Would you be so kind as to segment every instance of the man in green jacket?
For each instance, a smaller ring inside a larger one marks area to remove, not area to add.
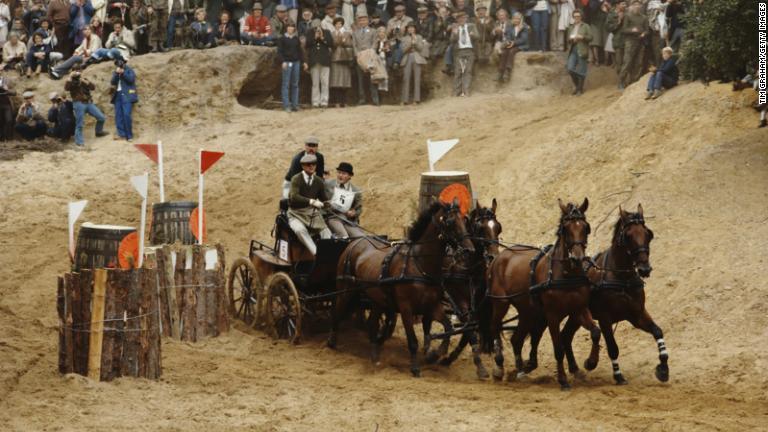
[[[316,255],[316,246],[311,236],[310,232],[319,234],[322,239],[331,238],[331,233],[323,218],[321,210],[325,207],[328,200],[323,179],[315,175],[317,163],[317,157],[313,154],[305,154],[300,160],[302,171],[292,177],[290,186],[288,218],[289,224],[300,240],[307,248],[312,255]]]
[[[614,62],[617,75],[620,75],[622,69],[625,43],[623,35],[621,31],[627,6],[627,1],[622,1],[615,5],[611,11],[610,11],[606,20],[606,29],[613,34],[612,44],[614,51]],[[623,86],[620,81],[619,88],[623,90]]]
[[[642,61],[643,41],[649,34],[650,31],[647,17],[640,12],[641,4],[640,0],[634,0],[629,8],[629,12],[624,18],[620,33],[624,36],[624,58],[622,68],[619,79],[623,86],[627,86],[638,79],[640,75],[640,69]]]

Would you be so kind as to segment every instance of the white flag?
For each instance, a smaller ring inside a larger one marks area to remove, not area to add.
[[[88,202],[87,200],[81,200],[83,201],[70,202],[68,206],[69,210],[68,219],[69,241],[69,249],[71,258],[74,260],[75,251],[74,232],[74,226],[77,220],[86,206]]]
[[[147,199],[148,187],[148,173],[144,173],[143,175],[131,177],[131,182],[136,191],[141,195],[143,199]]]
[[[457,144],[459,143],[459,139],[450,139],[452,140],[437,141],[427,140],[428,152],[429,163],[430,167],[430,171],[434,171],[434,164],[438,161],[449,151]]]

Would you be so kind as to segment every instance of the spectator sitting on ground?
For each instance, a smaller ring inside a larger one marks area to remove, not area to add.
[[[22,74],[25,67],[25,59],[27,51],[27,48],[25,44],[21,42],[17,33],[10,33],[8,42],[5,43],[3,47],[3,56],[2,54],[3,63],[0,65],[3,70],[10,70],[14,69],[18,70],[20,75]]]
[[[39,33],[35,33],[33,36],[33,44],[27,54],[26,58],[27,68],[26,72],[27,78],[30,78],[34,70],[35,76],[39,76],[43,70],[48,71],[49,61],[50,47],[43,42],[43,36]]]
[[[40,108],[38,104],[34,102],[34,92],[28,91],[23,93],[24,102],[19,109],[16,119],[16,131],[26,140],[30,141],[44,136],[46,132],[46,125],[43,117],[40,112]]]
[[[87,60],[96,51],[101,48],[101,40],[97,35],[93,33],[90,27],[84,28],[84,38],[80,46],[75,49],[73,56],[65,61],[60,63],[51,69],[50,75],[52,79],[59,79],[64,75],[68,73],[75,64],[81,64]]]
[[[63,54],[55,51],[54,50],[58,42],[54,32],[51,28],[49,20],[44,19],[40,22],[40,26],[34,33],[43,35],[43,41],[49,48],[50,64],[55,64],[63,59]],[[32,47],[32,41],[29,42],[28,49]]]
[[[48,112],[48,120],[52,125],[48,129],[47,134],[52,137],[60,139],[62,141],[68,141],[74,134],[75,124],[75,120],[72,102],[61,96],[57,92],[53,92],[48,96],[52,104]]]
[[[226,45],[239,44],[239,33],[235,23],[231,21],[231,16],[227,11],[221,13],[218,25],[214,35],[215,39],[217,45]]]
[[[106,48],[102,48],[95,51],[85,63],[85,66],[97,63],[106,59],[115,60],[117,59],[128,60],[135,46],[135,41],[131,31],[124,28],[122,22],[118,20],[114,22],[113,26],[114,30],[110,35],[106,43]]]
[[[669,47],[662,48],[662,61],[658,67],[651,66],[650,71],[652,73],[648,83],[646,100],[651,99],[657,99],[662,93],[663,89],[668,89],[678,85],[679,73],[676,63],[677,59],[673,54],[673,50]]]
[[[241,40],[243,44],[258,45],[264,46],[273,44],[275,37],[272,36],[272,30],[270,22],[266,17],[262,15],[262,7],[261,3],[254,3],[252,10],[252,14],[248,16],[245,20],[241,36]]]
[[[206,13],[205,9],[200,8],[195,11],[195,21],[190,25],[192,34],[193,46],[198,49],[210,48],[216,45],[213,32],[213,27],[206,20]]]

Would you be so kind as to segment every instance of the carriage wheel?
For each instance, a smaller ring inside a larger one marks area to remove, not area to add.
[[[298,343],[301,331],[301,306],[299,296],[295,286],[290,277],[285,272],[277,272],[268,278],[266,285],[267,292],[265,306],[267,324],[273,338],[278,339],[286,339],[291,343]]]
[[[263,286],[252,262],[248,258],[242,257],[234,261],[231,267],[228,279],[227,291],[229,297],[230,313],[233,317],[242,321],[249,325],[255,322],[258,317],[258,303],[263,291]]]

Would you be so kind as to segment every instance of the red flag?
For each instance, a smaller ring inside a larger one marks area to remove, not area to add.
[[[201,151],[200,166],[200,173],[203,174],[224,155],[224,152]]]
[[[152,160],[153,162],[158,163],[158,146],[155,144],[135,144],[134,146],[140,151],[145,154],[148,158]]]

